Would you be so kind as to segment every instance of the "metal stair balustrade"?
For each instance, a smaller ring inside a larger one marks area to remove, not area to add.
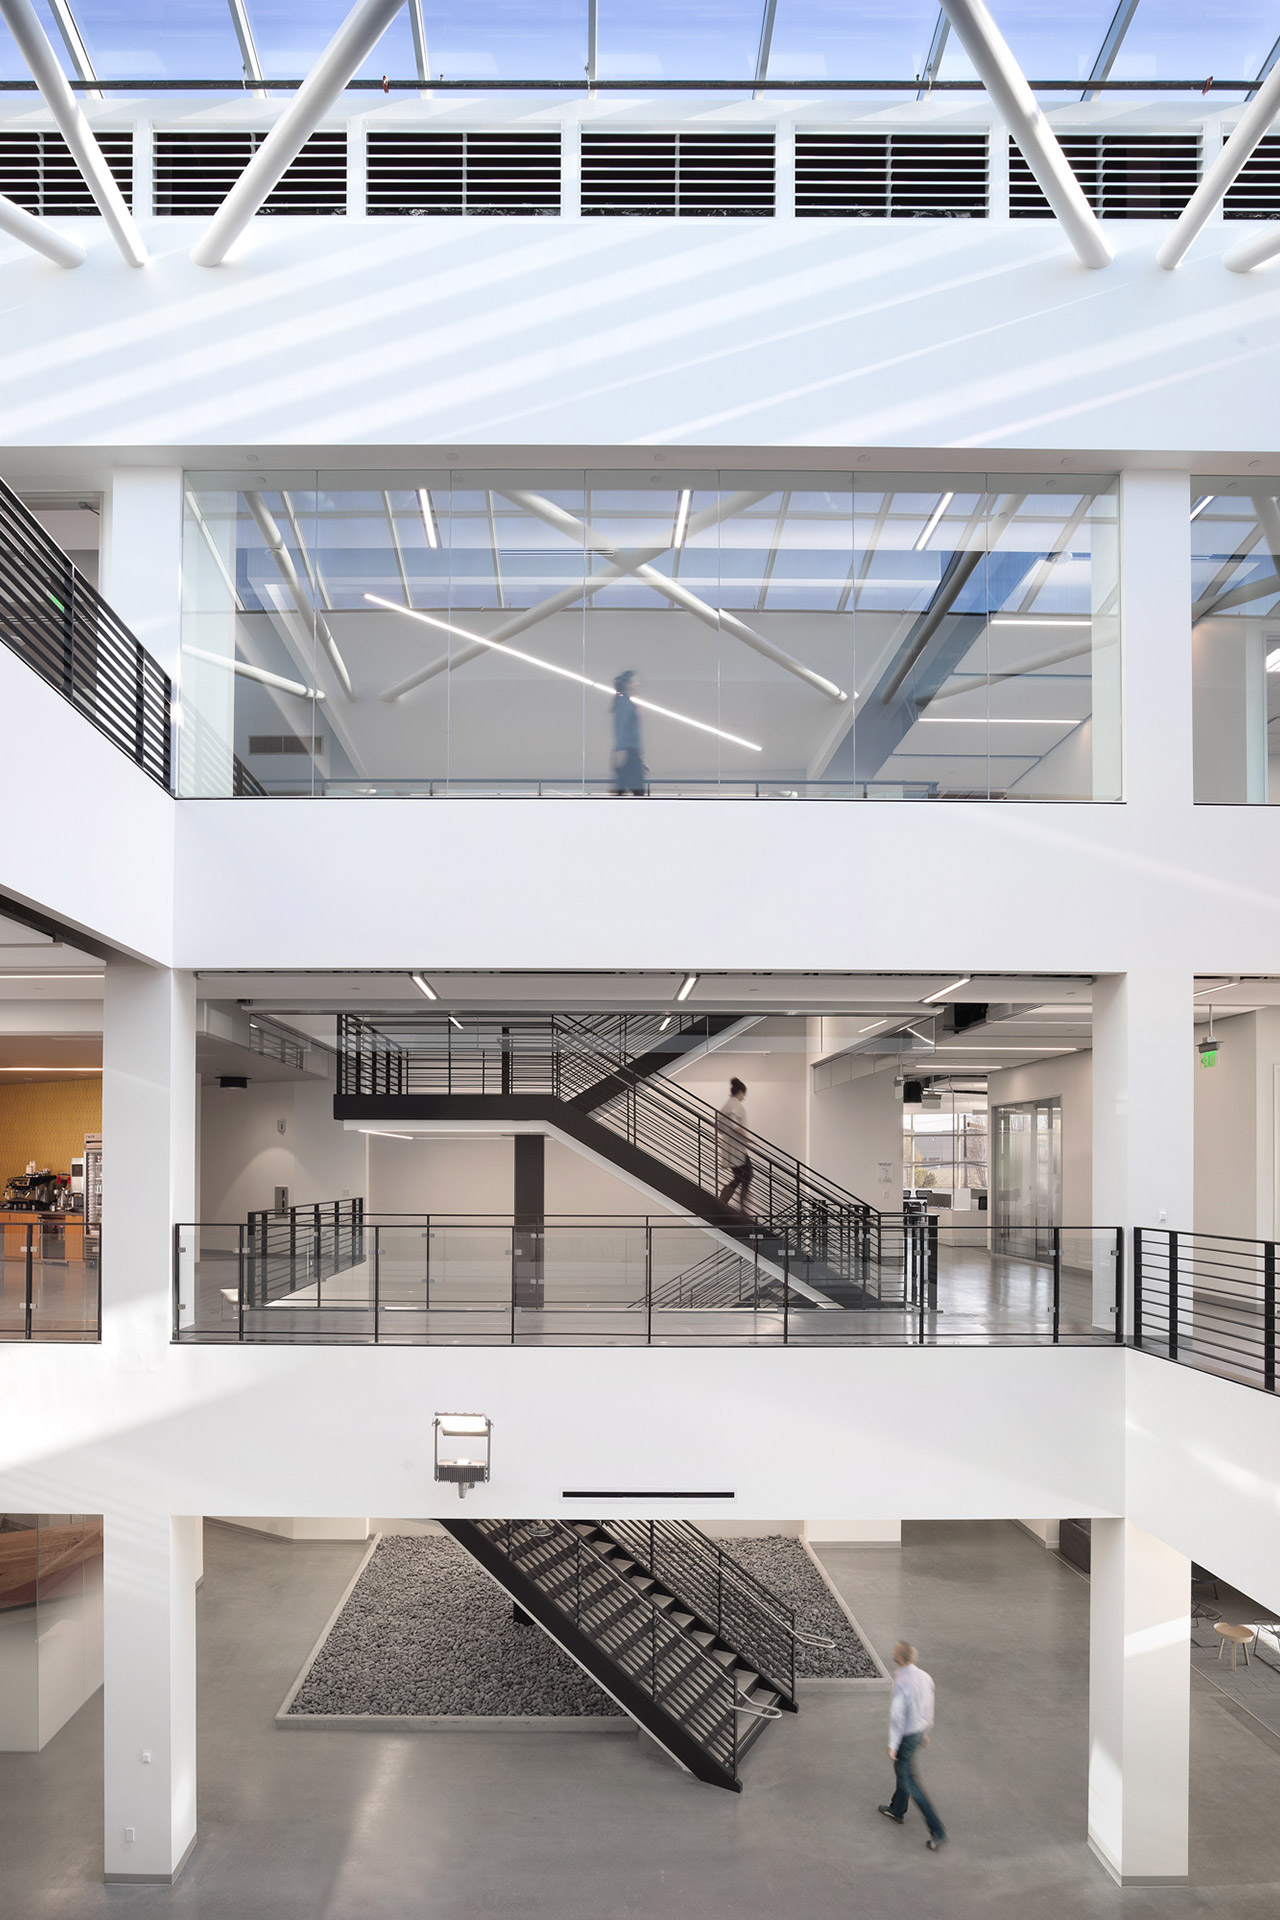
[[[707,1627],[743,1657],[777,1695],[784,1708],[796,1711],[796,1618],[794,1609],[692,1523],[675,1521],[604,1520],[596,1523],[601,1532],[631,1555],[643,1570],[670,1590],[680,1604],[696,1613]]]
[[[167,791],[172,791],[172,685],[168,676],[8,486],[0,480],[0,642],[6,645],[143,771]]]
[[[659,1016],[485,1017],[458,1035],[448,1016],[386,1016],[376,1020],[340,1015],[337,1118],[504,1119],[550,1125],[635,1176],[675,1204],[742,1242],[779,1277],[787,1274],[796,1288],[816,1290],[820,1304],[900,1307],[905,1303],[901,1217],[884,1214],[754,1133],[745,1135],[753,1172],[750,1215],[718,1200],[727,1176],[723,1120],[714,1107],[660,1075],[661,1048],[638,1049],[646,1017],[655,1031]]]
[[[598,1542],[594,1523],[443,1519],[441,1524],[531,1619],[603,1687],[604,1691],[689,1772],[708,1783],[739,1792],[738,1762],[777,1710],[778,1691],[706,1626],[608,1541]]]
[[[359,1198],[295,1206],[280,1214],[262,1210],[248,1215],[245,1243],[244,1304],[248,1309],[264,1307],[357,1266],[365,1261],[364,1200]]]

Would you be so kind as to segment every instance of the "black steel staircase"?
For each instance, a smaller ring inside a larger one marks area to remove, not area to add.
[[[447,1016],[398,1014],[377,1019],[340,1015],[336,1118],[522,1124],[563,1134],[721,1234],[762,1276],[816,1305],[858,1307],[903,1305],[903,1225],[755,1134],[745,1136],[753,1170],[748,1212],[719,1198],[728,1178],[724,1125],[716,1109],[664,1075],[675,1054],[709,1038],[712,1023],[730,1016],[700,1016],[683,1024],[674,1015],[664,1035],[657,1016],[557,1016],[477,1020],[459,1032]]]
[[[441,1523],[521,1608],[685,1769],[707,1783],[740,1792],[739,1768],[745,1753],[781,1710],[795,1711],[794,1614],[696,1529],[680,1523],[445,1520]]]

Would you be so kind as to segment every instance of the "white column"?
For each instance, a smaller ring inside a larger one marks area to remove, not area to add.
[[[1124,1227],[1128,1246],[1132,1227],[1192,1229],[1194,1185],[1194,1102],[1193,975],[1186,964],[1136,969],[1124,975],[1097,975],[1093,990],[1093,1219],[1100,1228]],[[1113,1329],[1111,1278],[1107,1264],[1098,1259],[1095,1263],[1094,1324]]]
[[[1190,489],[1186,473],[1128,471],[1120,478],[1120,596],[1125,702],[1125,795],[1129,805],[1157,811],[1166,822],[1192,804],[1192,703]]]
[[[1190,1562],[1157,1539],[1123,1518],[1092,1521],[1089,1801],[1089,1843],[1119,1884],[1183,1884],[1188,1876],[1190,1678],[1189,1639]]]
[[[812,1546],[849,1546],[866,1547],[901,1546],[901,1520],[832,1520],[807,1520],[803,1523],[805,1540]]]
[[[196,1519],[129,1510],[105,1516],[104,1609],[104,1871],[106,1880],[171,1882],[177,1878],[196,1840]]]
[[[775,219],[792,220],[796,217],[796,129],[793,120],[779,120],[775,135]]]
[[[103,550],[100,557],[102,594],[174,682],[179,678],[183,496],[183,476],[180,467],[139,467],[117,468],[112,472],[108,512],[103,515]]]
[[[103,1211],[102,1272],[104,1344],[156,1355],[169,1343],[172,1331],[172,1226],[195,1218],[195,976],[112,958],[106,968],[103,1019]]]
[[[577,220],[581,214],[581,122],[575,117],[566,117],[561,128],[561,218]]]

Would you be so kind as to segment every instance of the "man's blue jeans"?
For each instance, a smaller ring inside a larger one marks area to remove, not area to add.
[[[921,1732],[904,1735],[899,1745],[895,1764],[896,1784],[890,1807],[892,1814],[899,1819],[904,1819],[912,1797],[916,1801],[929,1829],[930,1836],[936,1840],[945,1840],[946,1833],[929,1798],[914,1775],[913,1766],[914,1757],[924,1737]]]

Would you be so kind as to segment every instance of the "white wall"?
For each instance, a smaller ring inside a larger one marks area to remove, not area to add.
[[[814,1069],[810,1127],[810,1161],[815,1169],[881,1210],[893,1212],[901,1209],[903,1174],[903,1106],[894,1089],[898,1060],[890,1057],[878,1063],[860,1059],[856,1064],[839,1058]],[[845,1071],[857,1072],[857,1078],[838,1078]]]
[[[1215,1066],[1195,1072],[1195,1173],[1194,1226],[1199,1232],[1265,1238],[1276,1234],[1276,1127],[1277,1069],[1280,1064],[1280,1008],[1267,1007],[1250,1014],[1215,1020],[1215,1034],[1221,1043]],[[1199,1027],[1197,1037],[1207,1035],[1207,1027]]]
[[[729,1043],[673,1070],[672,1081],[719,1109],[729,1097],[729,1081],[737,1076],[748,1086],[747,1105],[749,1128],[786,1153],[805,1160],[807,1154],[806,1023],[802,1020],[765,1021],[750,1031],[751,1046],[745,1049]]]
[[[251,1082],[244,1090],[205,1085],[200,1092],[200,1218],[207,1221],[240,1221],[251,1211],[273,1207],[275,1186],[287,1185],[291,1204],[365,1196],[365,1136],[348,1132],[332,1118],[333,1082],[311,1079],[292,1082]],[[277,1130],[283,1118],[286,1131]]]
[[[1062,1103],[1062,1225],[1072,1226],[1093,1225],[1092,1198],[1092,1054],[1087,1050],[993,1073],[989,1077],[989,1110],[994,1117],[995,1107],[1059,1095]],[[995,1181],[995,1118],[991,1119],[991,1180]]]
[[[414,1213],[462,1214],[510,1213],[514,1196],[514,1158],[512,1138],[494,1135],[426,1136],[410,1141],[369,1133],[367,1211],[377,1214]]]

